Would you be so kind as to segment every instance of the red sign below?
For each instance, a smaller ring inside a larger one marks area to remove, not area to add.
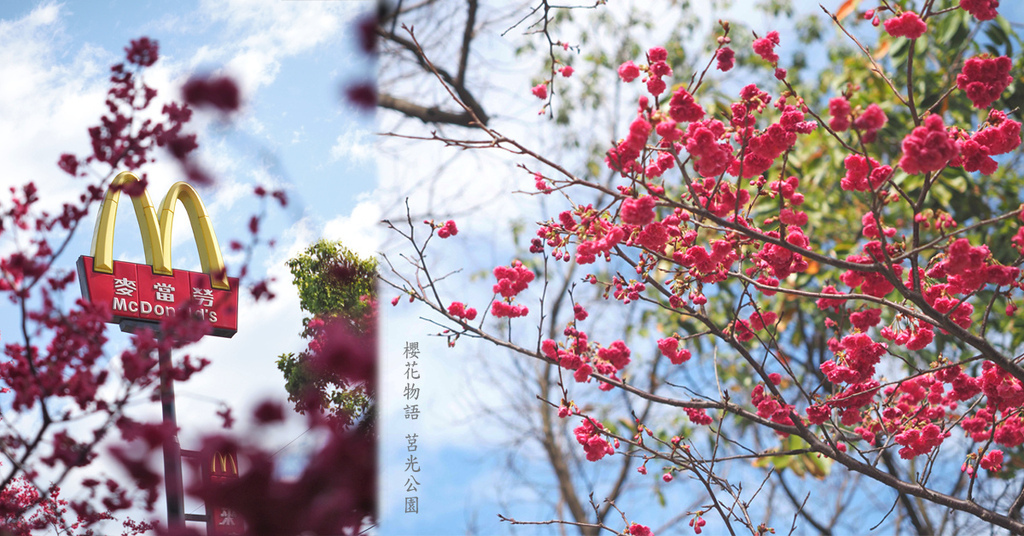
[[[228,450],[217,452],[205,452],[203,461],[202,474],[204,481],[210,485],[221,485],[239,478],[237,455],[236,449],[232,448]],[[208,503],[206,504],[207,512],[207,536],[233,536],[245,534],[243,521],[234,511],[217,504]]]
[[[174,269],[171,275],[154,274],[151,266],[113,260],[113,274],[93,271],[93,257],[81,256],[78,261],[78,273],[84,298],[91,303],[108,308],[112,314],[111,323],[120,323],[124,319],[158,324],[163,319],[174,315],[178,309],[191,305],[196,315],[210,322],[213,328],[212,335],[231,338],[237,331],[238,289],[238,278],[228,278],[230,288],[226,290],[213,288],[209,274]]]

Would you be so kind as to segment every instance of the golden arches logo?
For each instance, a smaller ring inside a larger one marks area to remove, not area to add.
[[[219,452],[212,455],[210,473],[225,473],[231,475],[238,475],[238,470],[236,460],[233,453],[227,453]],[[220,470],[218,472],[218,465],[220,466]]]
[[[146,190],[139,195],[131,198],[141,234],[147,263],[155,274],[172,275],[171,252],[171,242],[174,214],[180,200],[189,218],[200,258],[202,270],[210,276],[211,287],[228,291],[230,287],[219,245],[206,209],[195,188],[184,182],[176,182],[163,198],[158,212]],[[113,180],[102,203],[94,232],[91,251],[94,272],[113,274],[113,241],[117,210],[122,188],[142,181],[131,172],[125,171],[117,175]]]

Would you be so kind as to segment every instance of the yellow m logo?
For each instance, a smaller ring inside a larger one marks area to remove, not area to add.
[[[146,190],[132,199],[142,238],[147,263],[156,274],[172,275],[171,252],[171,241],[174,213],[178,200],[182,203],[189,218],[198,250],[202,270],[210,275],[212,288],[228,290],[230,287],[219,245],[208,214],[196,190],[186,182],[176,182],[170,189],[163,199],[158,213]],[[102,203],[94,232],[91,250],[94,272],[113,273],[112,248],[117,208],[123,186],[141,181],[134,173],[125,171],[115,176]]]
[[[234,453],[226,453],[218,452],[213,455],[211,463],[211,473],[223,473],[233,475],[238,475],[238,469],[236,463]],[[220,466],[220,470],[218,472],[218,465]]]

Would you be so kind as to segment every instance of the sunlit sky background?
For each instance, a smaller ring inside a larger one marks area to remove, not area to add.
[[[189,351],[212,359],[212,367],[177,388],[182,447],[190,448],[202,433],[219,428],[215,413],[224,403],[233,407],[241,434],[248,430],[248,408],[266,396],[284,400],[283,381],[273,362],[279,353],[300,350],[301,313],[284,261],[321,236],[339,240],[365,256],[377,251],[379,242],[396,245],[376,224],[383,215],[376,205],[395,208],[395,192],[412,193],[414,207],[425,198],[401,185],[439,168],[460,180],[441,185],[465,193],[462,203],[493,199],[495,185],[504,192],[533,185],[510,165],[480,169],[471,158],[445,168],[451,155],[432,145],[403,155],[403,162],[375,152],[375,117],[352,108],[341,96],[345,84],[373,79],[376,65],[359,50],[352,21],[373,6],[371,1],[224,1],[138,2],[111,0],[100,2],[7,1],[0,4],[0,180],[3,189],[34,180],[54,207],[77,187],[55,164],[61,153],[89,154],[88,130],[102,114],[109,66],[122,60],[128,41],[145,35],[159,42],[161,60],[145,74],[162,99],[179,98],[179,88],[190,75],[202,73],[228,74],[240,82],[244,106],[227,122],[209,114],[197,114],[192,127],[199,134],[200,160],[218,182],[201,191],[223,249],[231,239],[245,239],[247,219],[260,208],[250,194],[254,185],[286,189],[292,203],[284,210],[271,206],[263,236],[277,238],[276,248],[259,248],[252,270],[277,278],[273,302],[254,304],[243,296],[238,333],[232,340],[208,338]],[[382,292],[381,401],[381,535],[507,533],[495,514],[504,513],[523,519],[539,519],[532,493],[508,484],[513,477],[504,464],[514,438],[482,417],[480,402],[497,402],[502,395],[495,382],[512,385],[487,373],[497,359],[508,370],[509,357],[463,340],[451,351],[415,306],[390,307],[390,292]],[[528,135],[545,118],[534,116],[538,105],[523,81],[536,74],[538,65],[517,65],[511,50],[522,35],[513,33],[506,39],[485,40],[474,61],[504,62],[508,71],[504,92],[491,93],[485,105],[503,111],[506,132]],[[509,262],[511,253],[504,241],[507,222],[523,214],[505,203],[500,211],[482,211],[459,222],[464,231],[449,250],[467,274]],[[403,419],[403,346],[410,341],[421,345],[421,417],[416,421]],[[292,423],[262,438],[267,446],[295,459],[293,470],[314,442],[301,423]],[[419,514],[404,514],[407,449],[406,434],[418,434]],[[143,255],[132,213],[121,207],[115,258],[142,263]],[[175,234],[175,268],[200,269],[185,218],[178,218]],[[164,158],[148,168],[151,195],[157,199],[181,176],[178,167]],[[92,215],[60,262],[70,270],[79,255],[88,253]],[[0,343],[15,331],[16,312],[0,303]],[[159,419],[158,404],[141,403],[132,408],[134,417]],[[478,289],[459,295],[485,304],[490,282],[477,280]],[[124,345],[127,337],[110,329],[112,353]],[[674,514],[655,507],[648,524]],[[237,269],[242,257],[225,253],[229,269]],[[760,30],[778,29],[761,19],[749,23]],[[546,466],[525,464],[542,481]],[[186,512],[201,511],[199,503],[187,502]],[[731,11],[738,17],[753,16],[741,7]],[[460,207],[438,206],[440,212],[458,211]],[[4,252],[15,246],[5,239],[0,245]]]

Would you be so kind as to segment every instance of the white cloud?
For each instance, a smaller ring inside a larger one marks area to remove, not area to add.
[[[343,159],[357,163],[361,163],[368,162],[374,158],[375,154],[375,144],[374,136],[370,131],[362,129],[352,129],[338,136],[334,144],[330,150],[330,161],[335,162]]]
[[[207,0],[199,7],[203,17],[213,21],[224,23],[223,41],[218,48],[202,48],[192,59],[193,68],[211,62],[219,62],[225,65],[227,72],[238,78],[244,94],[253,94],[259,87],[272,83],[279,73],[282,59],[303,52],[340,37],[341,30],[351,17],[368,9],[369,2],[253,2],[238,0],[226,2]]]
[[[362,257],[375,256],[379,248],[384,230],[379,223],[381,219],[380,210],[376,202],[371,200],[360,201],[348,216],[343,215],[331,220],[324,226],[323,237],[332,240],[339,240],[349,249]]]
[[[88,147],[84,128],[103,112],[104,84],[96,78],[97,65],[106,63],[105,53],[94,47],[84,47],[68,62],[57,62],[58,57],[63,51],[64,32],[61,7],[48,2],[38,7],[22,19],[0,21],[0,108],[0,147],[4,148],[4,168],[5,180],[15,184],[34,181],[41,191],[49,192],[45,208],[52,209],[71,199],[78,189],[69,187],[72,179],[56,167],[60,153]]]

